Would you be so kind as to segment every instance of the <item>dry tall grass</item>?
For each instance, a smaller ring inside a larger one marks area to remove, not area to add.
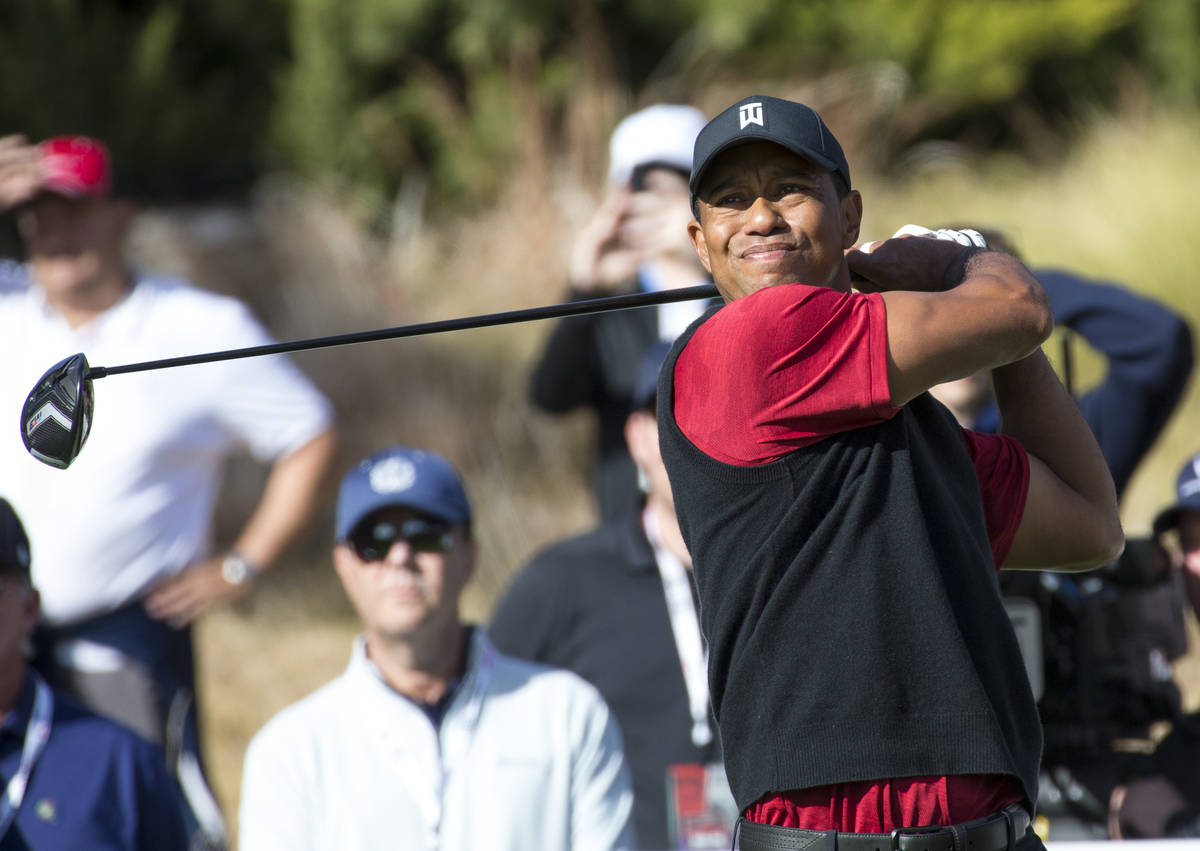
[[[574,229],[590,213],[591,191],[569,175],[530,172],[513,175],[508,192],[494,208],[428,228],[405,202],[397,207],[402,226],[389,235],[373,231],[330,192],[281,180],[264,183],[248,210],[147,212],[136,234],[135,251],[149,267],[185,274],[205,286],[235,294],[249,302],[279,338],[286,339],[543,304],[560,300],[566,256]],[[345,463],[389,442],[435,447],[461,464],[476,507],[483,562],[464,607],[469,618],[483,619],[513,571],[540,545],[588,524],[591,507],[582,484],[589,424],[578,417],[555,422],[530,410],[523,394],[527,371],[549,326],[530,324],[310,353],[296,358],[338,406],[345,437]],[[867,202],[865,238],[884,236],[905,222],[980,221],[1009,229],[1032,264],[1061,266],[1116,280],[1177,307],[1200,329],[1200,297],[1193,282],[1200,256],[1193,232],[1200,210],[1200,167],[1194,158],[1195,117],[1141,115],[1129,120],[1098,118],[1081,145],[1060,166],[1038,168],[1015,161],[976,163],[945,157],[926,157],[902,182],[857,174]],[[241,759],[248,737],[274,712],[337,674],[345,664],[355,623],[327,564],[332,504],[328,504],[305,539],[245,606],[209,615],[198,627],[202,698],[211,771],[223,806],[235,821]],[[1128,529],[1143,532],[1156,509],[1168,502],[1179,461],[1200,447],[1200,393],[1193,384],[1176,419],[1135,479],[1125,501]],[[260,472],[236,466],[219,526],[226,536],[243,515]],[[1180,670],[1193,705],[1200,701],[1200,669],[1193,658]],[[1084,372],[1094,377],[1099,367],[1085,358]]]

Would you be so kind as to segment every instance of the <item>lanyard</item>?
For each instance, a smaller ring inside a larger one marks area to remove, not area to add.
[[[50,689],[39,675],[31,671],[30,675],[34,677],[36,692],[31,717],[27,725],[20,761],[16,774],[9,780],[4,797],[0,801],[0,838],[5,835],[15,819],[17,811],[21,804],[33,769],[43,750],[49,737],[53,710],[53,699]]]
[[[643,512],[643,526],[653,549],[663,584],[668,613],[687,690],[692,724],[691,738],[695,746],[704,747],[712,741],[713,737],[708,718],[709,698],[706,665],[707,661],[687,569],[679,559],[662,545],[656,521],[648,505]]]

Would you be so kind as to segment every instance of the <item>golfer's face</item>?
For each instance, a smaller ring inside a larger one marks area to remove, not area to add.
[[[813,163],[777,145],[765,142],[741,145],[721,154],[708,171],[697,195],[699,219],[688,226],[694,248],[727,301],[773,285],[798,282],[812,285],[849,287],[849,279],[844,270],[844,249],[854,246],[861,217],[861,204],[855,191],[840,199],[832,175]]]
[[[387,508],[372,514],[359,524],[346,542],[340,543],[334,550],[335,567],[351,601],[363,620],[367,632],[397,638],[411,635],[423,628],[457,621],[459,597],[470,575],[474,558],[474,547],[461,528],[452,528],[434,519],[403,508]]]

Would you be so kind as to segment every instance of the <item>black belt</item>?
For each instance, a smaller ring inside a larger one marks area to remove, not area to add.
[[[985,818],[950,826],[909,827],[895,830],[888,834],[876,834],[800,829],[758,824],[743,818],[738,819],[735,848],[741,851],[1011,851],[1031,826],[1030,816],[1023,806],[1014,804]]]

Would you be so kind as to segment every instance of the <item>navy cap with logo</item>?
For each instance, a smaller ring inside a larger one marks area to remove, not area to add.
[[[841,146],[815,110],[803,104],[768,96],[754,95],[743,99],[713,118],[700,132],[695,142],[692,171],[689,183],[693,213],[698,215],[697,195],[706,171],[719,154],[737,145],[761,141],[773,142],[840,176],[847,188],[851,187],[849,168]]]
[[[335,536],[336,541],[344,541],[359,523],[370,514],[382,508],[391,507],[409,508],[442,520],[455,526],[469,524],[471,512],[468,499],[459,476],[448,460],[435,452],[405,447],[392,447],[376,453],[357,464],[344,478],[340,487],[336,513]]]
[[[27,579],[30,575],[30,551],[29,542],[21,521],[7,500],[0,498],[0,574],[17,574]]]
[[[1196,453],[1183,467],[1179,473],[1176,486],[1177,502],[1172,506],[1162,511],[1154,520],[1153,529],[1156,536],[1177,526],[1182,512],[1188,510],[1200,512],[1200,453]]]

